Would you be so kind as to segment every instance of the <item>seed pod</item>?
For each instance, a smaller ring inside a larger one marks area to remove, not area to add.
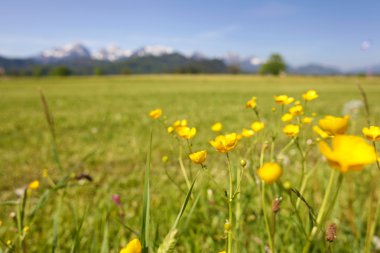
[[[326,240],[327,241],[331,243],[332,242],[336,239],[337,229],[337,225],[334,223],[331,224],[330,223],[326,230],[325,238]]]

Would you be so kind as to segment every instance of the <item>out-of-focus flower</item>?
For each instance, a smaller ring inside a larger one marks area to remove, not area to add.
[[[216,132],[220,132],[221,131],[223,126],[222,125],[220,122],[217,122],[213,124],[211,128],[212,131],[216,133]]]
[[[165,156],[162,157],[162,161],[163,163],[167,163],[169,161],[169,157],[165,155]]]
[[[150,110],[149,116],[154,119],[157,119],[161,117],[162,113],[162,109],[158,108],[156,109],[155,109],[151,111]]]
[[[221,135],[217,136],[214,141],[210,141],[210,143],[217,151],[222,153],[226,153],[234,149],[236,146],[238,142],[238,137],[236,133],[230,133],[232,134]]]
[[[112,197],[112,201],[117,205],[121,205],[121,200],[120,195],[116,194],[113,194]]]
[[[29,182],[28,188],[31,190],[35,190],[39,188],[40,184],[41,183],[37,180],[32,181],[30,184]]]
[[[142,247],[140,241],[137,239],[132,239],[127,245],[127,246],[122,249],[121,249],[119,253],[141,253],[142,251]]]
[[[257,174],[260,179],[266,183],[270,184],[278,180],[279,178],[282,174],[282,169],[277,163],[269,162],[270,163],[265,163],[262,167],[257,170]]]
[[[188,124],[186,119],[182,119],[184,120],[178,120],[173,123],[173,126],[176,131],[177,129],[182,127],[186,127],[187,125]]]
[[[345,135],[336,135],[332,140],[332,148],[324,141],[319,142],[319,148],[321,152],[326,158],[331,167],[337,169],[341,172],[344,173],[348,171],[355,171],[362,170],[364,166],[376,162],[376,154],[372,146],[368,144],[363,138],[357,136]]]
[[[294,116],[298,116],[303,114],[303,109],[302,105],[298,104],[300,105],[296,105],[290,108],[289,109],[289,113]]]
[[[262,130],[263,128],[264,130],[264,126],[265,126],[263,122],[259,121],[255,121],[257,122],[253,122],[251,125],[251,127],[254,132],[258,132]]]
[[[302,99],[306,101],[310,101],[315,100],[319,96],[315,90],[309,90],[301,96],[304,98]]]
[[[241,135],[244,137],[248,138],[253,136],[255,132],[254,131],[249,129],[243,128],[242,131]]]
[[[256,97],[252,97],[251,99],[246,102],[246,108],[252,108],[252,109],[256,108],[256,99],[257,99]]]
[[[323,130],[319,127],[317,126],[313,126],[313,131],[319,135],[320,137],[324,139],[329,137],[329,134]]]
[[[176,129],[178,135],[183,138],[186,139],[190,139],[194,137],[196,133],[196,128],[190,128],[186,126],[185,127],[181,127]]]
[[[49,176],[48,169],[43,169],[42,175],[44,178],[48,178]]]
[[[207,156],[207,152],[206,150],[202,150],[202,151],[195,152],[189,155],[190,160],[194,163],[196,164],[200,164],[204,163],[204,160],[205,162]]]
[[[174,127],[170,126],[167,128],[167,132],[170,133],[172,133],[174,131]]]
[[[380,141],[380,127],[376,126],[371,126],[368,128],[366,127],[362,129],[362,131],[364,135],[368,140],[373,141]]]
[[[343,117],[336,117],[328,115],[324,117],[325,118],[319,120],[318,124],[321,129],[331,136],[333,136],[345,133],[348,127],[349,120],[349,116],[347,115]]]
[[[300,130],[299,126],[298,125],[290,124],[288,125],[287,125],[283,128],[283,132],[288,136],[290,137],[294,137],[297,136]]]
[[[358,115],[360,111],[360,110],[364,105],[363,101],[361,100],[350,100],[344,104],[343,109],[342,111],[343,115],[349,115],[352,117],[354,117]]]
[[[313,120],[313,118],[309,117],[303,117],[305,118],[301,118],[303,119],[301,120],[303,124],[311,124]]]
[[[290,97],[286,95],[281,95],[277,96],[274,96],[274,99],[277,104],[287,105],[291,103],[295,100],[294,97]]]
[[[284,122],[289,122],[293,119],[293,115],[289,113],[287,113],[285,114],[281,117],[281,120]]]
[[[29,226],[25,226],[23,229],[23,231],[24,235],[28,233],[30,229],[30,227]]]

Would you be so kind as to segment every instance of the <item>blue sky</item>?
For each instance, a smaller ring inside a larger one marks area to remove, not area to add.
[[[115,44],[122,48],[132,50],[145,45],[158,44],[166,45],[185,53],[196,51],[212,56],[219,56],[231,51],[246,56],[255,56],[264,59],[273,52],[280,52],[289,64],[300,65],[315,62],[347,69],[380,63],[380,1],[359,0],[355,1],[348,0],[344,1],[325,0],[315,1],[275,1],[191,0],[177,0],[127,1],[105,0],[101,1],[73,0],[62,1],[42,0],[2,0],[0,4],[0,55],[20,57],[33,55],[44,49],[72,42],[82,42],[91,49],[98,49],[109,44]],[[361,50],[362,41],[371,41],[371,46],[366,50]]]

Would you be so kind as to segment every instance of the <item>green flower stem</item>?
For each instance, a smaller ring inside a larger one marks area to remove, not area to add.
[[[335,171],[337,170],[332,169],[330,175],[329,181],[327,187],[322,203],[322,204],[317,216],[316,223],[313,227],[308,239],[304,247],[302,252],[304,253],[308,253],[311,246],[311,243],[316,235],[326,216],[327,211],[329,210],[328,203],[332,206],[335,202],[329,202],[329,200],[332,193],[333,187],[336,180],[336,177],[339,172]],[[335,194],[334,199],[336,199],[337,195],[338,190],[339,192],[340,183],[337,190]],[[342,175],[340,175],[340,178],[342,178]]]
[[[232,225],[233,213],[232,209],[233,199],[233,178],[231,165],[228,153],[226,153],[228,165],[229,179],[229,187],[228,202],[229,216],[228,221],[230,225],[230,229],[228,230],[227,249],[227,253],[232,253]]]
[[[184,178],[188,187],[189,190],[191,186],[191,185],[186,172],[185,168],[183,164],[182,156],[183,150],[181,144],[179,147],[179,156],[178,158],[181,170],[184,176]]]
[[[376,155],[376,161],[378,169],[380,170],[380,166],[379,157],[377,152],[376,143],[375,141],[371,142],[373,143],[374,151]]]
[[[274,244],[274,240],[273,235],[271,231],[270,226],[268,214],[266,209],[265,192],[265,184],[263,181],[261,184],[261,202],[263,213],[266,230],[267,235],[269,240],[269,245],[271,252],[275,252]]]

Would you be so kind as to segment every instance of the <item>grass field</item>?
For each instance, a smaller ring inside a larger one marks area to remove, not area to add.
[[[209,129],[213,123],[219,121],[223,124],[223,133],[240,132],[243,127],[248,128],[256,119],[253,112],[245,108],[245,103],[253,96],[257,96],[257,107],[266,126],[265,131],[250,139],[242,139],[236,149],[230,153],[232,167],[236,168],[235,180],[240,170],[240,159],[246,159],[248,164],[242,180],[239,196],[234,203],[233,243],[234,252],[264,252],[268,241],[259,184],[255,172],[259,165],[261,144],[266,141],[271,145],[273,131],[279,131],[274,149],[275,157],[290,139],[280,132],[283,123],[279,121],[281,108],[273,102],[273,95],[287,94],[301,100],[301,94],[314,88],[320,97],[308,105],[308,113],[315,112],[314,124],[326,114],[341,116],[344,105],[350,101],[363,99],[356,84],[361,84],[367,94],[372,124],[380,125],[380,78],[332,77],[304,77],[212,76],[161,75],[157,76],[84,77],[28,79],[14,79],[0,78],[0,252],[10,250],[17,252],[116,252],[132,238],[139,237],[143,208],[144,169],[149,145],[150,128],[153,129],[152,155],[150,181],[151,203],[150,252],[155,252],[169,231],[186,196],[187,185],[180,171],[178,146],[184,145],[182,159],[191,180],[201,168],[192,164],[187,157],[187,145],[169,135],[159,122],[148,117],[149,110],[161,107],[169,125],[179,119],[188,119],[189,125],[197,128],[197,135],[191,140],[192,150],[207,149],[207,172],[199,176],[187,208],[179,224],[179,235],[175,252],[218,252],[225,249],[224,225],[229,213],[224,190],[228,190],[228,174],[225,157],[214,150],[209,143],[216,135]],[[330,245],[324,241],[324,233],[318,233],[311,247],[314,252],[324,252],[331,247],[333,252],[370,252],[366,240],[370,224],[379,224],[379,210],[380,189],[376,184],[380,173],[374,164],[361,171],[346,173],[334,210],[327,221],[337,223],[339,237]],[[301,252],[312,226],[309,222],[310,209],[301,203],[295,210],[292,204],[297,198],[286,192],[277,184],[268,186],[266,198],[269,210],[273,199],[281,196],[283,200],[275,226],[276,252]],[[309,180],[303,196],[317,212],[321,204],[331,170],[314,144],[306,163]],[[24,187],[37,178],[42,183],[38,189],[29,193],[25,209],[24,226],[28,226],[28,232],[20,233],[20,227],[11,216],[21,205],[15,190]],[[297,189],[302,164],[297,148],[293,145],[285,153],[290,161],[285,165],[281,182],[289,181]],[[57,149],[63,170],[59,169],[52,156],[52,143],[39,95],[41,89],[45,95],[55,123]],[[367,125],[365,111],[363,107],[351,117],[348,133],[361,135],[361,128]],[[47,191],[52,188],[51,180],[55,183],[66,174],[73,176],[82,173],[91,175],[93,182],[71,180],[61,189]],[[302,142],[316,137],[308,125]],[[111,198],[115,194],[120,194],[122,205],[116,205]],[[44,194],[46,198],[41,208],[33,212]],[[373,234],[380,236],[380,226],[374,228]],[[162,163],[162,156],[168,156],[168,163]],[[42,175],[47,168],[50,180]],[[272,106],[278,109],[272,113]]]

